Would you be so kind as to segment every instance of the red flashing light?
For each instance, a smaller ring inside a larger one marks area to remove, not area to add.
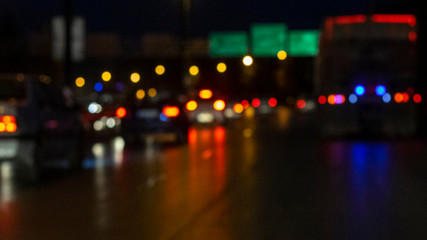
[[[403,15],[383,14],[374,14],[372,17],[372,21],[376,23],[406,23],[410,26],[412,27],[416,25],[416,19],[414,15]]]
[[[116,111],[116,115],[117,117],[122,118],[126,116],[127,112],[125,108],[123,107],[119,107]]]
[[[366,22],[366,18],[367,19],[365,15],[351,15],[349,16],[341,16],[335,17],[335,23],[340,24],[347,24],[362,23]]]
[[[324,96],[322,95],[318,97],[318,100],[319,104],[323,104],[321,105],[326,104],[327,100],[328,99]]]
[[[306,106],[306,102],[303,100],[301,99],[297,101],[297,108],[302,109]]]
[[[416,103],[420,103],[422,100],[422,96],[419,94],[415,94],[413,97],[413,101]]]
[[[277,99],[275,98],[270,98],[268,102],[268,103],[270,107],[274,107],[277,106]]]
[[[167,106],[163,108],[162,113],[167,117],[177,117],[179,115],[180,111],[178,107],[174,106]]]
[[[255,97],[252,101],[252,106],[256,108],[258,108],[260,105],[261,104],[260,99],[256,98]]]

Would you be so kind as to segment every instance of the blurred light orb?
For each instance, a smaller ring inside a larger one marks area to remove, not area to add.
[[[107,82],[111,80],[112,76],[110,72],[106,71],[104,72],[103,72],[101,76],[102,80]]]
[[[280,60],[285,60],[287,57],[287,52],[282,50],[277,53],[277,58]]]
[[[140,90],[137,90],[136,94],[136,98],[140,100],[144,98],[145,96],[145,91],[142,89],[138,89]]]
[[[155,71],[157,75],[163,75],[165,72],[165,67],[162,65],[158,65],[157,67],[156,65]]]
[[[139,74],[135,72],[136,73],[132,73],[130,77],[130,80],[134,83],[135,83],[139,82],[141,78],[140,75],[141,74]]]
[[[78,77],[75,81],[75,85],[78,87],[83,87],[85,84],[85,79],[82,77]]]
[[[190,67],[189,70],[190,75],[195,76],[199,74],[199,68],[196,66],[194,65]]]
[[[157,90],[154,88],[150,88],[148,91],[148,95],[151,97],[155,97],[157,94]]]
[[[227,67],[225,63],[221,62],[217,64],[217,71],[220,73],[224,73],[227,69]]]
[[[99,82],[95,84],[94,89],[96,92],[101,92],[103,89],[103,84]]]
[[[250,56],[248,55],[244,57],[243,60],[243,64],[246,66],[251,66],[253,63],[253,58]]]

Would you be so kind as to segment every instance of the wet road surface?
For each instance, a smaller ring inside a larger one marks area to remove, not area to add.
[[[422,239],[427,236],[427,142],[419,139],[383,140],[327,140],[314,137],[311,129],[298,122],[290,127],[282,126],[279,115],[279,121],[275,118],[260,119],[256,121],[238,122],[229,127],[190,128],[188,144],[179,146],[160,144],[149,137],[144,144],[128,145],[120,138],[88,145],[84,171],[54,178],[36,185],[24,186],[15,180],[8,162],[1,162],[0,231],[0,240],[17,239],[264,239]]]

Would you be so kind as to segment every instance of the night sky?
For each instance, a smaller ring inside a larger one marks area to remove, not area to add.
[[[190,21],[190,35],[199,36],[205,36],[212,31],[237,30],[248,30],[252,23],[278,22],[287,23],[290,29],[318,29],[323,18],[327,16],[365,13],[369,13],[372,9],[374,0],[345,1],[341,0],[298,0],[294,1],[272,0],[192,0],[192,5]],[[167,32],[177,34],[180,25],[179,0],[73,0],[74,14],[85,17],[87,24],[87,31],[92,32],[115,32],[130,38],[134,37],[139,38],[144,32]],[[63,12],[62,0],[1,0],[0,5],[1,20],[7,15],[11,16],[17,27],[25,34],[49,29],[50,18]],[[398,0],[376,0],[374,9],[396,2]]]

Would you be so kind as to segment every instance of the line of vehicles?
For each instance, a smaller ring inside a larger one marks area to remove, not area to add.
[[[121,99],[107,93],[101,94],[88,98],[88,102],[83,103],[76,100],[68,88],[59,88],[45,77],[21,74],[0,74],[0,160],[12,160],[17,174],[23,175],[25,179],[35,180],[40,178],[48,168],[57,168],[75,170],[82,167],[85,143],[96,137],[122,136],[127,143],[136,143],[145,135],[170,135],[170,140],[180,144],[187,142],[188,128],[193,125],[201,125],[205,126],[221,124],[225,124],[231,119],[241,117],[244,109],[249,107],[246,101],[235,102],[230,106],[229,100],[223,97],[217,96],[210,89],[203,89],[197,92],[197,96],[174,95],[170,92],[157,90],[155,94],[151,93],[150,96],[145,96],[138,90],[129,90]],[[255,108],[260,108],[262,104],[253,100]]]

